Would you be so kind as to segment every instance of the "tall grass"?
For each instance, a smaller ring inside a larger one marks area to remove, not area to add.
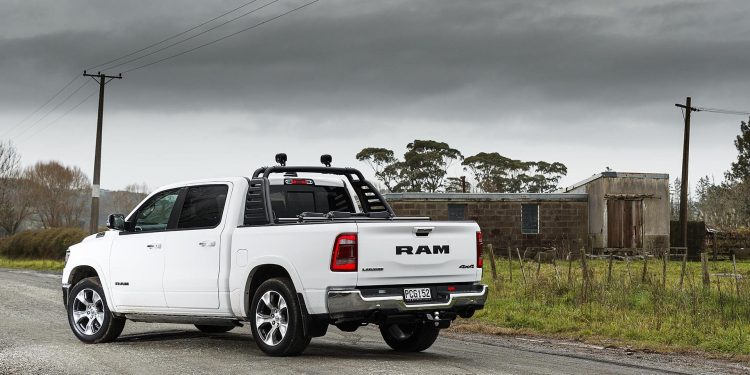
[[[737,263],[737,273],[744,277],[736,283],[732,277],[718,278],[712,274],[732,274],[733,270],[732,261],[709,262],[710,286],[703,286],[700,262],[687,262],[683,283],[680,288],[681,261],[671,261],[667,263],[666,284],[662,285],[662,259],[646,260],[646,274],[643,260],[613,261],[610,277],[608,260],[587,260],[585,266],[580,260],[558,261],[556,267],[551,264],[542,264],[537,274],[537,263],[526,263],[524,278],[517,258],[511,264],[512,282],[507,259],[497,260],[498,280],[492,281],[489,263],[484,266],[484,281],[491,285],[491,293],[485,309],[477,312],[473,320],[522,333],[538,333],[599,341],[612,341],[645,348],[680,350],[696,350],[732,354],[750,354],[750,283],[746,280],[750,275],[750,262]],[[588,269],[588,277],[584,277],[584,269]]]

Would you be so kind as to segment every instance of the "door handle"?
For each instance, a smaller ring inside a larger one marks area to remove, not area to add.
[[[155,243],[153,244],[148,244],[146,247],[149,249],[161,249],[162,245],[159,243]]]
[[[199,245],[202,247],[213,247],[217,244],[216,243],[215,241],[206,241],[208,240],[199,242]]]

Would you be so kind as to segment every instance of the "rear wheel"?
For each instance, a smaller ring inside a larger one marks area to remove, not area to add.
[[[235,326],[227,326],[223,325],[219,326],[215,325],[204,325],[196,324],[195,327],[202,332],[207,333],[224,333],[229,331],[235,328]]]
[[[256,343],[261,350],[270,356],[291,356],[300,354],[309,344],[311,337],[304,335],[301,309],[291,280],[287,278],[272,278],[261,284],[256,291],[252,300],[249,319],[251,323],[251,330]]]
[[[416,323],[380,325],[381,334],[387,344],[393,349],[397,351],[408,352],[418,352],[426,350],[434,343],[438,336],[440,329],[433,324],[420,322]]]
[[[69,325],[77,338],[86,343],[101,343],[113,341],[121,334],[125,324],[125,319],[116,317],[109,310],[104,293],[98,278],[86,278],[77,283],[71,290],[67,305]]]

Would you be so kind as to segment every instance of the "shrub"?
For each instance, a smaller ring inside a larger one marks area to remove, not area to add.
[[[4,239],[0,244],[0,255],[10,258],[19,259],[64,259],[67,248],[72,245],[81,241],[88,234],[84,231],[77,228],[53,228],[51,229],[45,229],[25,231]]]

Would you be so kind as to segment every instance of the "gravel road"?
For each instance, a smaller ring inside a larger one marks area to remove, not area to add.
[[[346,333],[332,327],[325,337],[314,339],[302,357],[272,358],[262,354],[252,340],[249,327],[242,327],[225,334],[205,334],[188,325],[151,324],[128,322],[122,336],[114,344],[84,345],[73,336],[67,323],[61,297],[59,276],[28,271],[0,270],[0,374],[106,374],[138,374],[269,373],[280,374],[293,373],[328,374],[338,372],[350,374],[470,374],[640,374],[673,373],[701,374],[714,373],[749,373],[750,369],[746,364],[704,360],[695,357],[633,353],[618,349],[605,349],[571,343],[444,332],[432,348],[423,353],[413,354],[394,353],[385,345],[376,329],[366,327],[354,333]]]

